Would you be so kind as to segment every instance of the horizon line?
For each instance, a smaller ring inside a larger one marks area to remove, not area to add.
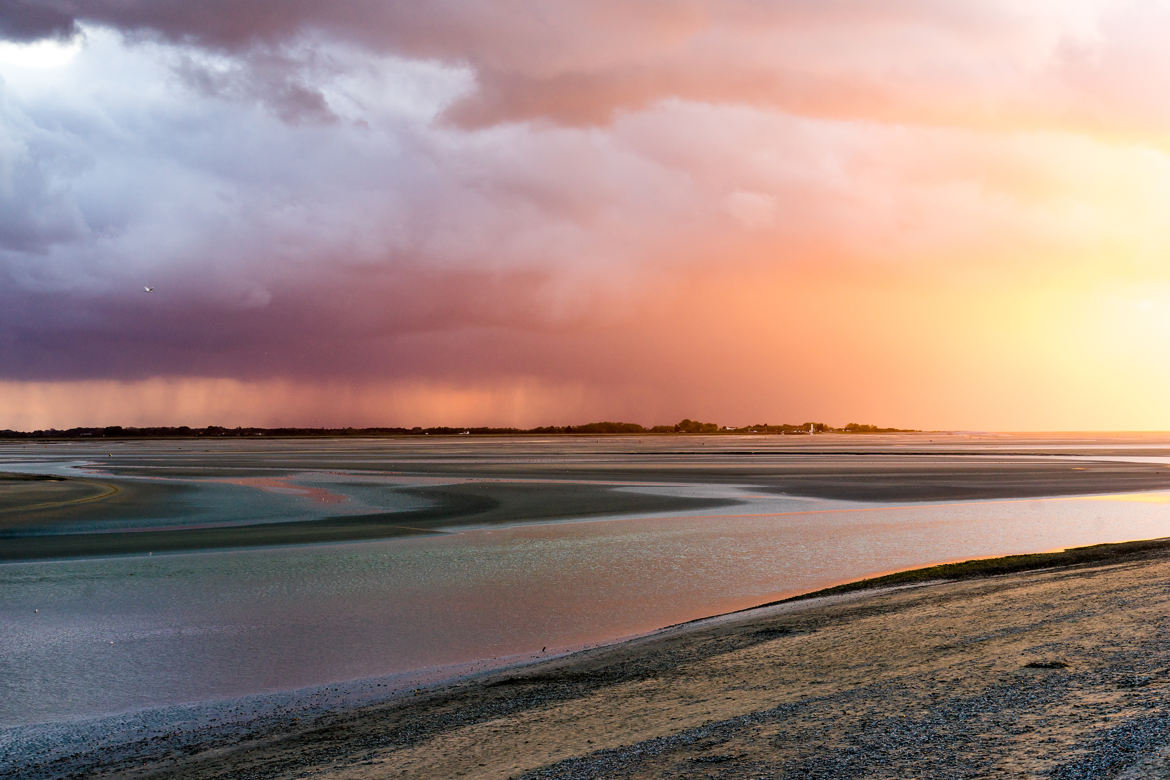
[[[607,421],[562,425],[543,425],[524,428],[513,426],[460,425],[406,426],[397,425],[361,426],[316,426],[294,425],[266,426],[174,425],[134,426],[109,425],[25,430],[0,428],[0,438],[135,438],[157,436],[205,438],[208,434],[217,436],[268,435],[287,437],[314,436],[510,435],[670,435],[674,434],[807,435],[809,426],[813,426],[816,434],[877,435],[1022,436],[1123,435],[1170,435],[1170,429],[1060,429],[1036,430],[946,429],[913,429],[853,423],[837,426],[815,421],[789,423],[730,426],[694,421],[687,418],[678,423],[648,426],[637,423]]]

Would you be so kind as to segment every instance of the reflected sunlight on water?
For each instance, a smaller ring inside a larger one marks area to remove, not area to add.
[[[1117,502],[1156,503],[1158,504],[1170,503],[1170,494],[1164,493],[1134,493],[1133,494],[1099,495],[1070,497],[1065,500],[1090,501]]]

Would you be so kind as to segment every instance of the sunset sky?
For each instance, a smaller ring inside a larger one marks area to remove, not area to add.
[[[89,425],[541,425],[617,419],[657,425],[688,417],[734,425],[815,420],[963,430],[1170,429],[1170,2],[1082,0],[857,0],[489,1],[277,0],[18,0],[0,5],[0,352],[0,429]]]

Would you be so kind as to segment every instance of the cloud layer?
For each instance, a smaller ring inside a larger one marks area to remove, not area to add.
[[[734,423],[817,418],[935,427],[1037,428],[1170,427],[1162,405],[1170,380],[1149,358],[1170,340],[1167,214],[1170,52],[1159,40],[1170,6],[1159,2],[946,3],[757,2],[300,2],[206,3],[47,0],[6,4],[0,12],[0,39],[82,44],[67,66],[37,69],[10,43],[0,54],[0,427],[79,424],[211,424],[229,413],[201,387],[232,387],[233,408],[291,424],[388,424],[536,424],[621,416],[649,423],[696,415]],[[63,399],[30,415],[30,391]],[[180,419],[167,418],[167,394],[182,395]],[[450,420],[418,399],[447,398]]]

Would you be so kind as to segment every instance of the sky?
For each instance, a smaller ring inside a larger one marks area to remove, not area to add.
[[[1157,0],[888,0],[642,0],[335,0],[6,0],[0,3],[0,428],[136,425],[384,426],[569,424],[604,419],[662,424],[688,417],[730,425],[814,421],[953,430],[1170,430],[1170,46],[1170,3]]]

